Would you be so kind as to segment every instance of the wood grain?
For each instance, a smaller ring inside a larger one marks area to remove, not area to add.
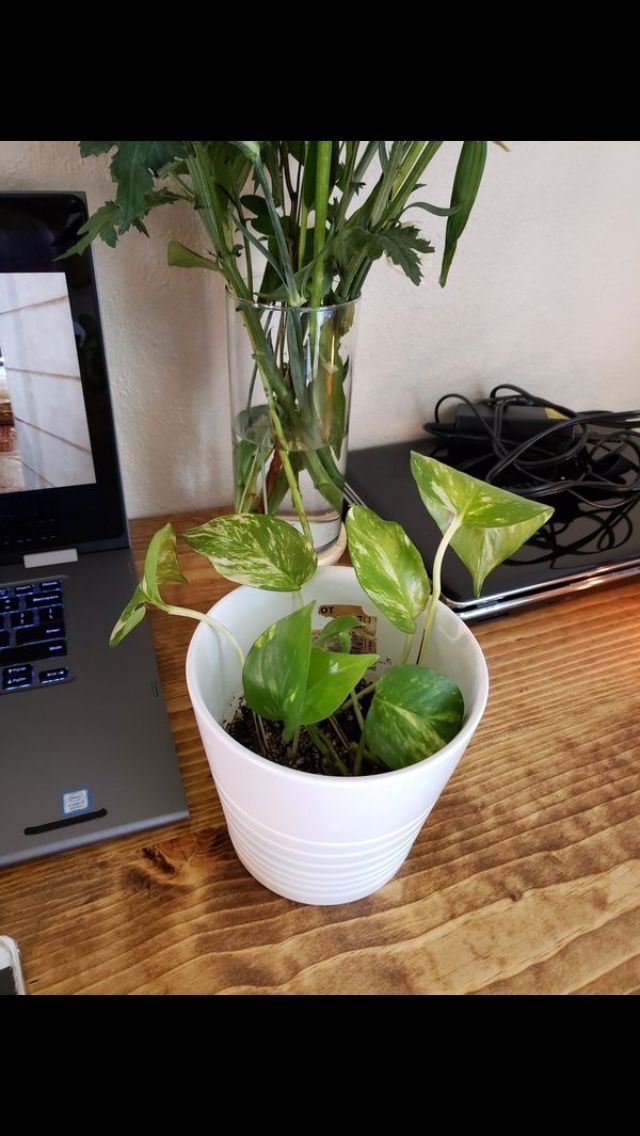
[[[640,581],[619,587],[590,589],[562,603],[504,617],[473,628],[488,659],[492,686],[487,713],[470,747],[396,879],[370,899],[334,908],[310,908],[276,897],[248,876],[233,853],[190,709],[183,676],[184,657],[193,626],[152,612],[152,629],[191,813],[191,821],[3,870],[0,876],[0,929],[20,942],[30,991],[51,993],[558,994],[640,993],[640,787],[638,721],[640,714]],[[187,551],[183,558],[190,588],[174,590],[181,602],[204,610],[229,588],[202,559]],[[138,558],[160,520],[146,520],[133,525]],[[174,519],[179,532],[207,518],[190,516]]]

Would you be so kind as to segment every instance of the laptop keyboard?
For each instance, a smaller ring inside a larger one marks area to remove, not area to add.
[[[60,579],[49,579],[41,581],[0,587],[0,693],[6,694],[14,691],[52,685],[66,681],[70,678],[69,668],[57,661],[67,655],[67,647],[64,614],[64,597],[63,584]]]

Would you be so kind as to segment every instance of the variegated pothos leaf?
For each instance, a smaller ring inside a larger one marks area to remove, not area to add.
[[[378,654],[364,654],[354,655],[338,652],[333,652],[314,647],[311,651],[307,685],[300,717],[300,724],[307,725],[319,722],[327,718],[337,710],[360,681],[368,669],[376,664],[379,658]]]
[[[424,610],[430,591],[429,581],[421,555],[401,527],[395,522],[384,521],[371,510],[363,506],[353,506],[349,511],[346,522],[351,560],[360,584],[376,605],[392,624],[409,635],[416,630],[416,617]]]
[[[455,516],[463,522],[451,539],[451,546],[468,569],[472,577],[475,594],[479,595],[483,582],[491,571],[524,544],[553,514],[553,508],[527,499],[472,477],[432,458],[412,451],[411,458],[411,469],[424,505],[444,534]]]
[[[145,597],[139,585],[137,586],[130,600],[118,618],[111,633],[109,644],[112,648],[119,645],[122,641],[142,620],[146,615]]]
[[[123,610],[112,631],[109,642],[111,646],[117,646],[143,619],[146,611],[145,604],[149,603],[161,608],[168,607],[160,594],[160,588],[164,583],[172,582],[187,583],[179,568],[176,549],[176,536],[172,526],[168,523],[155,533],[150,542],[146,554],[142,581],[135,589],[132,597]]]
[[[461,728],[464,711],[464,704],[461,692],[451,680],[434,669],[413,665],[401,665],[391,669],[378,681],[366,721],[366,741],[371,750],[391,768],[399,768],[416,763],[435,753],[455,737]]]
[[[258,637],[247,655],[243,670],[243,686],[245,698],[249,707],[265,718],[283,722],[283,739],[289,742],[299,724],[306,691],[311,649],[311,614],[314,605],[312,601],[301,609],[275,622]]]
[[[171,582],[186,583],[186,579],[180,570],[177,557],[176,544],[176,534],[171,524],[168,523],[155,533],[149,544],[145,558],[143,578],[140,587],[145,599],[161,607],[166,606],[159,591],[161,585]]]
[[[283,591],[297,590],[314,574],[317,564],[316,553],[305,538],[287,522],[271,516],[238,514],[218,517],[184,534],[184,538],[193,549],[208,558],[221,575],[235,582],[266,590]]]

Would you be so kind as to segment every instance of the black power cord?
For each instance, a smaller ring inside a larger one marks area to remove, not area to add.
[[[592,509],[620,508],[621,502],[640,495],[640,410],[620,412],[598,410],[577,412],[511,384],[502,384],[493,388],[488,398],[476,403],[459,394],[447,394],[437,402],[434,413],[435,422],[424,424],[426,430],[447,445],[447,455],[455,466],[484,480],[538,500],[565,493]],[[440,417],[441,406],[453,399],[458,401],[457,418],[452,422],[443,422]]]

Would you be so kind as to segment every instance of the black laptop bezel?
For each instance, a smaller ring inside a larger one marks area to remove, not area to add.
[[[76,191],[26,192],[0,193],[0,272],[65,272],[72,318],[85,332],[83,343],[76,337],[82,385],[96,477],[94,484],[0,494],[0,564],[20,563],[25,554],[70,547],[85,552],[127,547],[129,543],[115,432],[93,262],[90,249],[63,261],[54,259],[76,243],[78,230],[88,217],[86,194]],[[49,248],[28,238],[43,231],[43,226],[55,235]]]

